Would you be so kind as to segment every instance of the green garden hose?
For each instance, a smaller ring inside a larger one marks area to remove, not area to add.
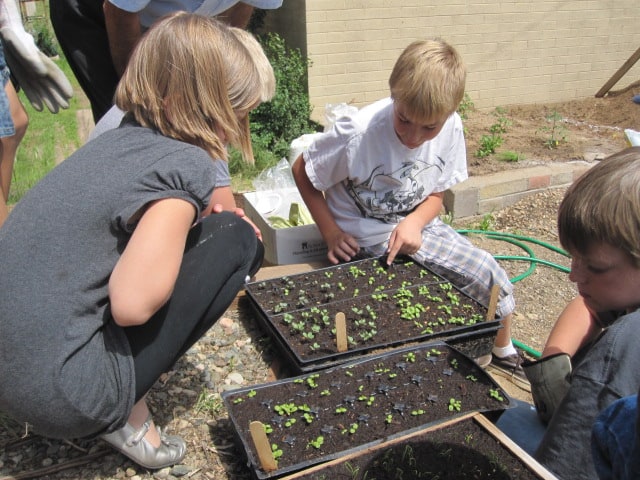
[[[529,237],[515,234],[506,233],[484,230],[461,229],[456,231],[463,235],[475,234],[487,236],[492,239],[504,241],[512,244],[522,249],[528,254],[527,256],[511,255],[493,255],[496,260],[522,261],[531,263],[529,267],[525,272],[510,279],[512,283],[516,283],[532,274],[538,264],[557,269],[565,273],[569,273],[571,269],[562,265],[546,260],[537,257],[530,246],[524,242],[528,242],[540,246],[569,258],[571,257],[566,251],[549,243]],[[540,358],[541,353],[517,340],[512,339],[514,345],[536,358]]]

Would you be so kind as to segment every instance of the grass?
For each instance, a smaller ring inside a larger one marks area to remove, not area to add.
[[[29,125],[26,133],[19,147],[14,168],[9,200],[10,205],[14,204],[60,161],[67,157],[80,146],[76,116],[78,108],[85,108],[83,95],[75,95],[70,101],[70,109],[60,110],[58,114],[53,114],[45,108],[40,113],[34,109],[21,90],[19,96],[29,116]],[[55,61],[59,67],[63,70],[71,82],[76,92],[81,91],[65,59],[61,58]]]

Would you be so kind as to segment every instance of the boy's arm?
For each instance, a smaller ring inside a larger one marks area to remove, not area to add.
[[[311,182],[306,172],[304,159],[302,153],[294,162],[292,168],[293,176],[301,196],[309,210],[325,241],[328,247],[328,252],[327,257],[334,264],[338,264],[340,260],[348,261],[359,252],[360,247],[355,239],[350,235],[342,231],[335,221],[322,192],[316,189]]]
[[[387,263],[390,265],[398,254],[402,254],[411,255],[416,253],[420,248],[422,244],[422,229],[440,213],[443,203],[444,192],[440,192],[431,194],[397,225],[390,237],[387,252]]]
[[[571,358],[584,346],[594,339],[602,330],[596,319],[596,314],[591,311],[585,303],[583,298],[579,295],[569,302],[556,321],[549,335],[542,353],[542,358],[559,353],[567,353]]]

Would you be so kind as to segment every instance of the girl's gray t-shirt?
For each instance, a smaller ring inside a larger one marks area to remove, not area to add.
[[[0,378],[0,410],[20,421],[28,422],[38,434],[58,438],[79,438],[113,430],[123,425],[134,402],[135,382],[132,357],[123,330],[112,321],[109,310],[108,280],[136,225],[128,221],[151,201],[166,198],[181,198],[192,204],[196,211],[195,221],[209,202],[214,187],[228,185],[229,178],[225,179],[226,161],[214,160],[202,149],[161,135],[147,128],[127,124],[88,143],[54,169],[21,199],[0,231]]]

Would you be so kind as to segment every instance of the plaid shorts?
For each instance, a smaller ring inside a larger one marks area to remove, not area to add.
[[[489,304],[492,286],[497,283],[500,287],[500,291],[497,314],[501,319],[515,311],[515,302],[513,294],[513,286],[507,274],[491,254],[473,245],[467,238],[456,232],[453,228],[436,218],[423,231],[421,249],[410,257],[452,283],[467,295],[485,306]],[[367,254],[379,256],[386,254],[388,242],[363,248]]]
[[[0,74],[2,78],[2,88],[0,92],[0,137],[7,137],[15,134],[15,130],[10,108],[9,101],[5,91],[5,87],[10,80],[10,72],[6,64],[3,47],[0,41]]]

